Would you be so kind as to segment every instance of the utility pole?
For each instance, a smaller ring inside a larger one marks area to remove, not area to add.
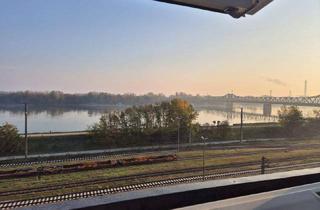
[[[203,139],[203,153],[202,158],[203,156],[202,167],[202,173],[203,181],[205,181],[205,153],[206,139],[208,138],[206,138],[202,136],[201,137],[202,141]]]
[[[189,144],[193,143],[192,142],[192,124],[190,125],[189,136]]]
[[[25,112],[25,158],[29,157],[28,156],[28,104],[26,103],[24,104]]]
[[[241,117],[240,131],[240,143],[242,143],[243,139],[243,108],[241,108],[241,115],[240,119]]]
[[[178,129],[177,133],[178,131],[177,135],[178,133],[177,142],[177,152],[181,151],[180,150],[180,131],[181,121],[180,123],[181,118],[178,117],[177,119],[178,121]]]

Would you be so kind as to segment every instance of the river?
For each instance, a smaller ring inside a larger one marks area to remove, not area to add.
[[[99,121],[99,119],[106,109],[110,110],[117,109],[121,109],[121,107],[112,107],[104,108],[102,107],[96,108],[85,107],[87,108],[63,107],[57,108],[29,109],[28,124],[28,132],[48,132],[79,131],[86,130],[91,125]],[[212,124],[212,121],[222,121],[227,120],[231,124],[235,124],[240,123],[240,110],[242,106],[244,109],[244,123],[265,122],[277,122],[278,120],[277,115],[278,111],[281,107],[281,105],[272,105],[272,112],[271,116],[264,116],[262,105],[258,104],[234,104],[232,111],[217,109],[210,107],[195,107],[199,113],[197,120],[198,123],[203,124],[207,123]],[[24,110],[22,106],[21,107],[9,108],[0,108],[0,124],[7,122],[16,126],[21,134],[24,130]],[[313,107],[300,107],[306,117],[313,117],[313,110],[318,109]]]

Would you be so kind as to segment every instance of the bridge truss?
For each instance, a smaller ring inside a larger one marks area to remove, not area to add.
[[[273,104],[291,105],[302,106],[307,106],[320,107],[320,95],[316,96],[308,97],[280,97],[264,96],[260,97],[246,96],[239,96],[232,94],[227,94],[227,95],[219,97],[214,97],[215,99],[213,100],[217,101],[226,102],[231,102],[252,103]]]

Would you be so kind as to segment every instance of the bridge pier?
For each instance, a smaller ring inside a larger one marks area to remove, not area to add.
[[[272,104],[270,103],[264,103],[263,106],[263,115],[267,116],[271,116],[272,112]]]
[[[233,110],[233,102],[226,102],[226,103],[225,107],[227,112],[232,112]]]

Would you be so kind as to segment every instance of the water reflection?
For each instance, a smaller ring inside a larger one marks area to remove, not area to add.
[[[89,105],[85,106],[75,106],[53,107],[29,107],[29,132],[36,132],[61,131],[73,131],[86,130],[89,126],[98,121],[101,115],[107,111],[118,110],[122,110],[126,108],[126,106],[92,106]],[[244,120],[246,123],[265,122],[278,122],[277,112],[281,107],[281,105],[272,105],[272,113],[269,115],[264,115],[262,105],[258,104],[234,104],[232,110],[226,108],[222,106],[216,106],[196,107],[197,111],[199,112],[198,123],[203,124],[209,123],[210,125],[214,121],[221,121],[228,120],[230,124],[238,124],[240,121],[240,109],[244,107]],[[21,133],[24,129],[24,110],[22,106],[11,106],[9,107],[0,107],[0,124],[8,122],[17,126]],[[314,108],[310,107],[302,107],[300,108],[307,117],[312,117]]]
[[[51,118],[58,117],[62,116],[69,112],[74,112],[80,114],[84,113],[82,112],[87,112],[88,116],[91,117],[98,115],[101,116],[101,114],[109,111],[118,110],[122,110],[126,108],[125,106],[89,106],[91,105],[83,106],[66,106],[54,107],[34,106],[30,106],[29,104],[29,116],[35,115],[44,114]],[[23,106],[15,105],[17,106],[12,106],[0,107],[0,114],[6,112],[10,112],[10,114],[19,116],[24,114],[24,110]]]
[[[217,115],[221,116],[225,119],[232,123],[232,122],[237,123],[236,121],[241,118],[241,112],[239,111],[233,111],[215,110],[198,110],[201,112],[207,114]],[[258,113],[252,112],[245,112],[244,111],[243,116],[245,120],[249,120],[251,122],[261,122],[259,121],[268,122],[274,122],[278,121],[278,116],[276,115],[266,115]]]

